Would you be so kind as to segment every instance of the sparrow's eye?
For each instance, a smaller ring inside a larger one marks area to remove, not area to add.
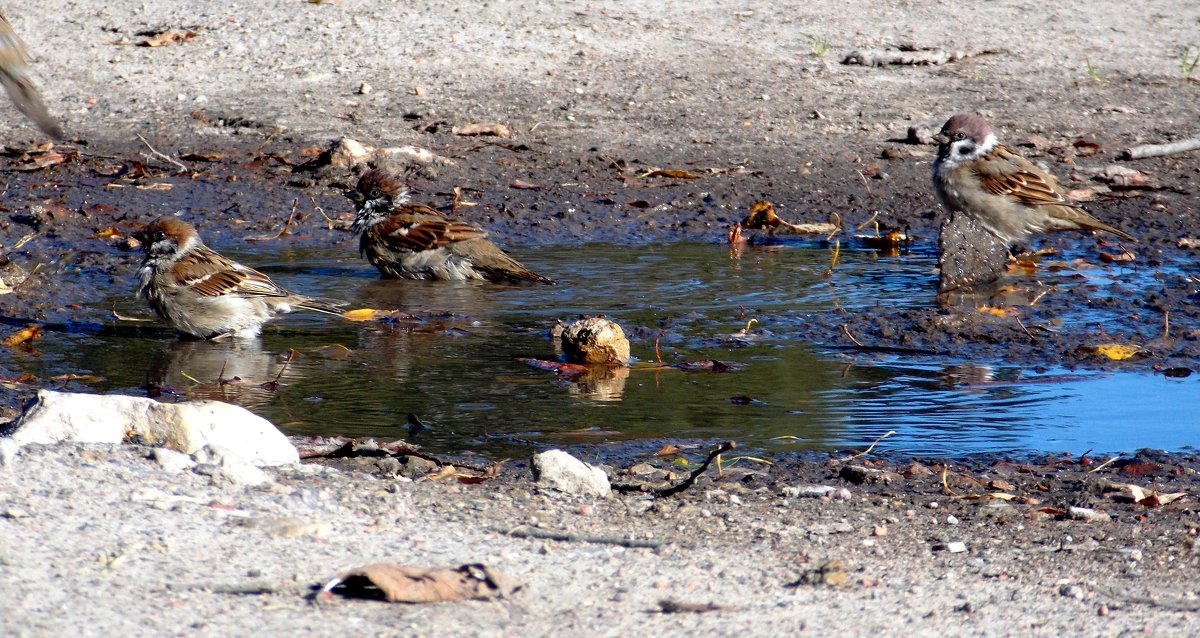
[[[379,199],[383,197],[383,195],[381,191],[377,189],[373,189],[369,194],[370,199]]]
[[[965,135],[964,133],[960,131],[961,132],[956,132],[953,137],[956,140],[961,140],[965,139]]]

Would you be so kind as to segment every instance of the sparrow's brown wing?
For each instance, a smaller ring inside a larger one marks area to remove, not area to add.
[[[382,242],[392,251],[411,251],[416,252],[433,249],[472,239],[481,239],[487,236],[486,231],[465,222],[448,218],[432,208],[418,204],[407,204],[397,208],[396,213],[371,229],[377,239]]]
[[[1054,177],[1042,171],[1028,160],[1002,146],[997,146],[992,152],[981,158],[976,171],[983,189],[993,194],[1011,198],[1023,204],[1032,206],[1069,204]]]
[[[13,30],[4,16],[0,14],[0,84],[3,84],[15,106],[24,114],[36,123],[41,130],[52,137],[59,139],[64,137],[63,131],[45,107],[40,95],[27,74],[27,64],[29,57],[23,43]]]
[[[212,297],[231,295],[246,297],[284,297],[290,295],[287,291],[277,285],[266,275],[256,270],[234,262],[201,245],[180,258],[171,271],[178,285],[190,288],[201,296]]]
[[[1031,162],[1005,147],[998,146],[982,158],[977,169],[982,188],[993,194],[1010,198],[1027,206],[1044,206],[1050,217],[1060,220],[1059,228],[1098,230],[1109,232],[1129,241],[1137,241],[1133,236],[1096,219],[1080,207],[1069,201],[1053,176],[1042,171]]]

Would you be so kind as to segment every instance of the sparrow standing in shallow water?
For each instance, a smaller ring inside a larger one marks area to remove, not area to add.
[[[29,77],[27,64],[30,58],[22,42],[4,16],[0,13],[0,83],[4,86],[13,102],[21,112],[34,121],[42,131],[56,139],[62,139],[64,135],[57,122],[49,114],[36,88]]]
[[[355,189],[344,194],[355,203],[356,218],[351,229],[360,236],[360,252],[387,278],[438,280],[483,280],[508,283],[531,282],[550,284],[556,283],[529,270],[488,240],[486,231],[465,222],[449,218],[428,206],[409,202],[407,195],[397,180],[383,170],[371,170],[362,175]]]
[[[181,333],[204,339],[225,337],[252,338],[258,335],[262,324],[280,314],[301,310],[341,315],[340,302],[289,293],[261,272],[228,259],[205,246],[193,226],[172,217],[161,217],[133,235],[143,244],[145,256],[139,272],[140,280],[138,295],[146,300],[160,318]]]
[[[966,214],[1009,245],[1026,242],[1033,236],[1059,230],[1097,230],[1109,232],[1127,240],[1137,241],[1129,234],[1101,222],[1068,201],[1054,177],[1008,148],[999,144],[989,124],[979,115],[964,113],[949,118],[935,139],[939,144],[932,174],[933,188],[941,204],[950,211]]]

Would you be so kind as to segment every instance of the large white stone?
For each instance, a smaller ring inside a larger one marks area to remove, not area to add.
[[[611,486],[607,476],[602,469],[590,465],[561,450],[550,450],[533,456],[533,467],[536,479],[539,483],[566,493],[604,497],[608,497],[611,492]]]
[[[268,421],[241,407],[217,401],[198,401],[172,404],[159,402],[146,398],[117,395],[98,395],[40,390],[36,400],[15,423],[10,437],[21,446],[31,443],[51,444],[65,441],[110,443],[133,442],[153,446],[164,446],[190,455],[208,445],[224,448],[258,465],[281,465],[299,462],[298,453],[283,434]]]

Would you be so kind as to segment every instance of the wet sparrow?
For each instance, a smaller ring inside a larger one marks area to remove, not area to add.
[[[533,282],[550,284],[554,282],[527,269],[487,239],[487,231],[462,221],[449,218],[427,206],[411,202],[397,180],[384,171],[372,170],[362,174],[355,189],[345,192],[346,196],[354,202],[357,211],[352,230],[360,235],[360,252],[387,278],[438,280],[485,280],[495,282]]]
[[[262,324],[280,314],[301,310],[341,315],[340,302],[289,293],[261,272],[228,259],[205,246],[193,226],[172,217],[161,217],[135,234],[146,252],[139,274],[140,282],[138,293],[164,321],[181,333],[200,338],[218,338],[228,336],[251,338],[258,335]]]
[[[52,137],[60,139],[64,137],[63,132],[56,121],[49,114],[36,88],[28,76],[27,64],[30,58],[21,40],[12,29],[7,20],[0,13],[0,83],[4,86],[13,102],[21,112],[34,121],[41,130]]]
[[[999,144],[989,124],[979,115],[964,113],[949,118],[935,139],[939,144],[932,174],[933,188],[941,204],[951,212],[963,212],[1007,244],[1024,243],[1036,235],[1058,230],[1097,230],[1109,232],[1127,240],[1135,240],[1129,234],[1101,222],[1068,201],[1054,177],[1008,148]]]

